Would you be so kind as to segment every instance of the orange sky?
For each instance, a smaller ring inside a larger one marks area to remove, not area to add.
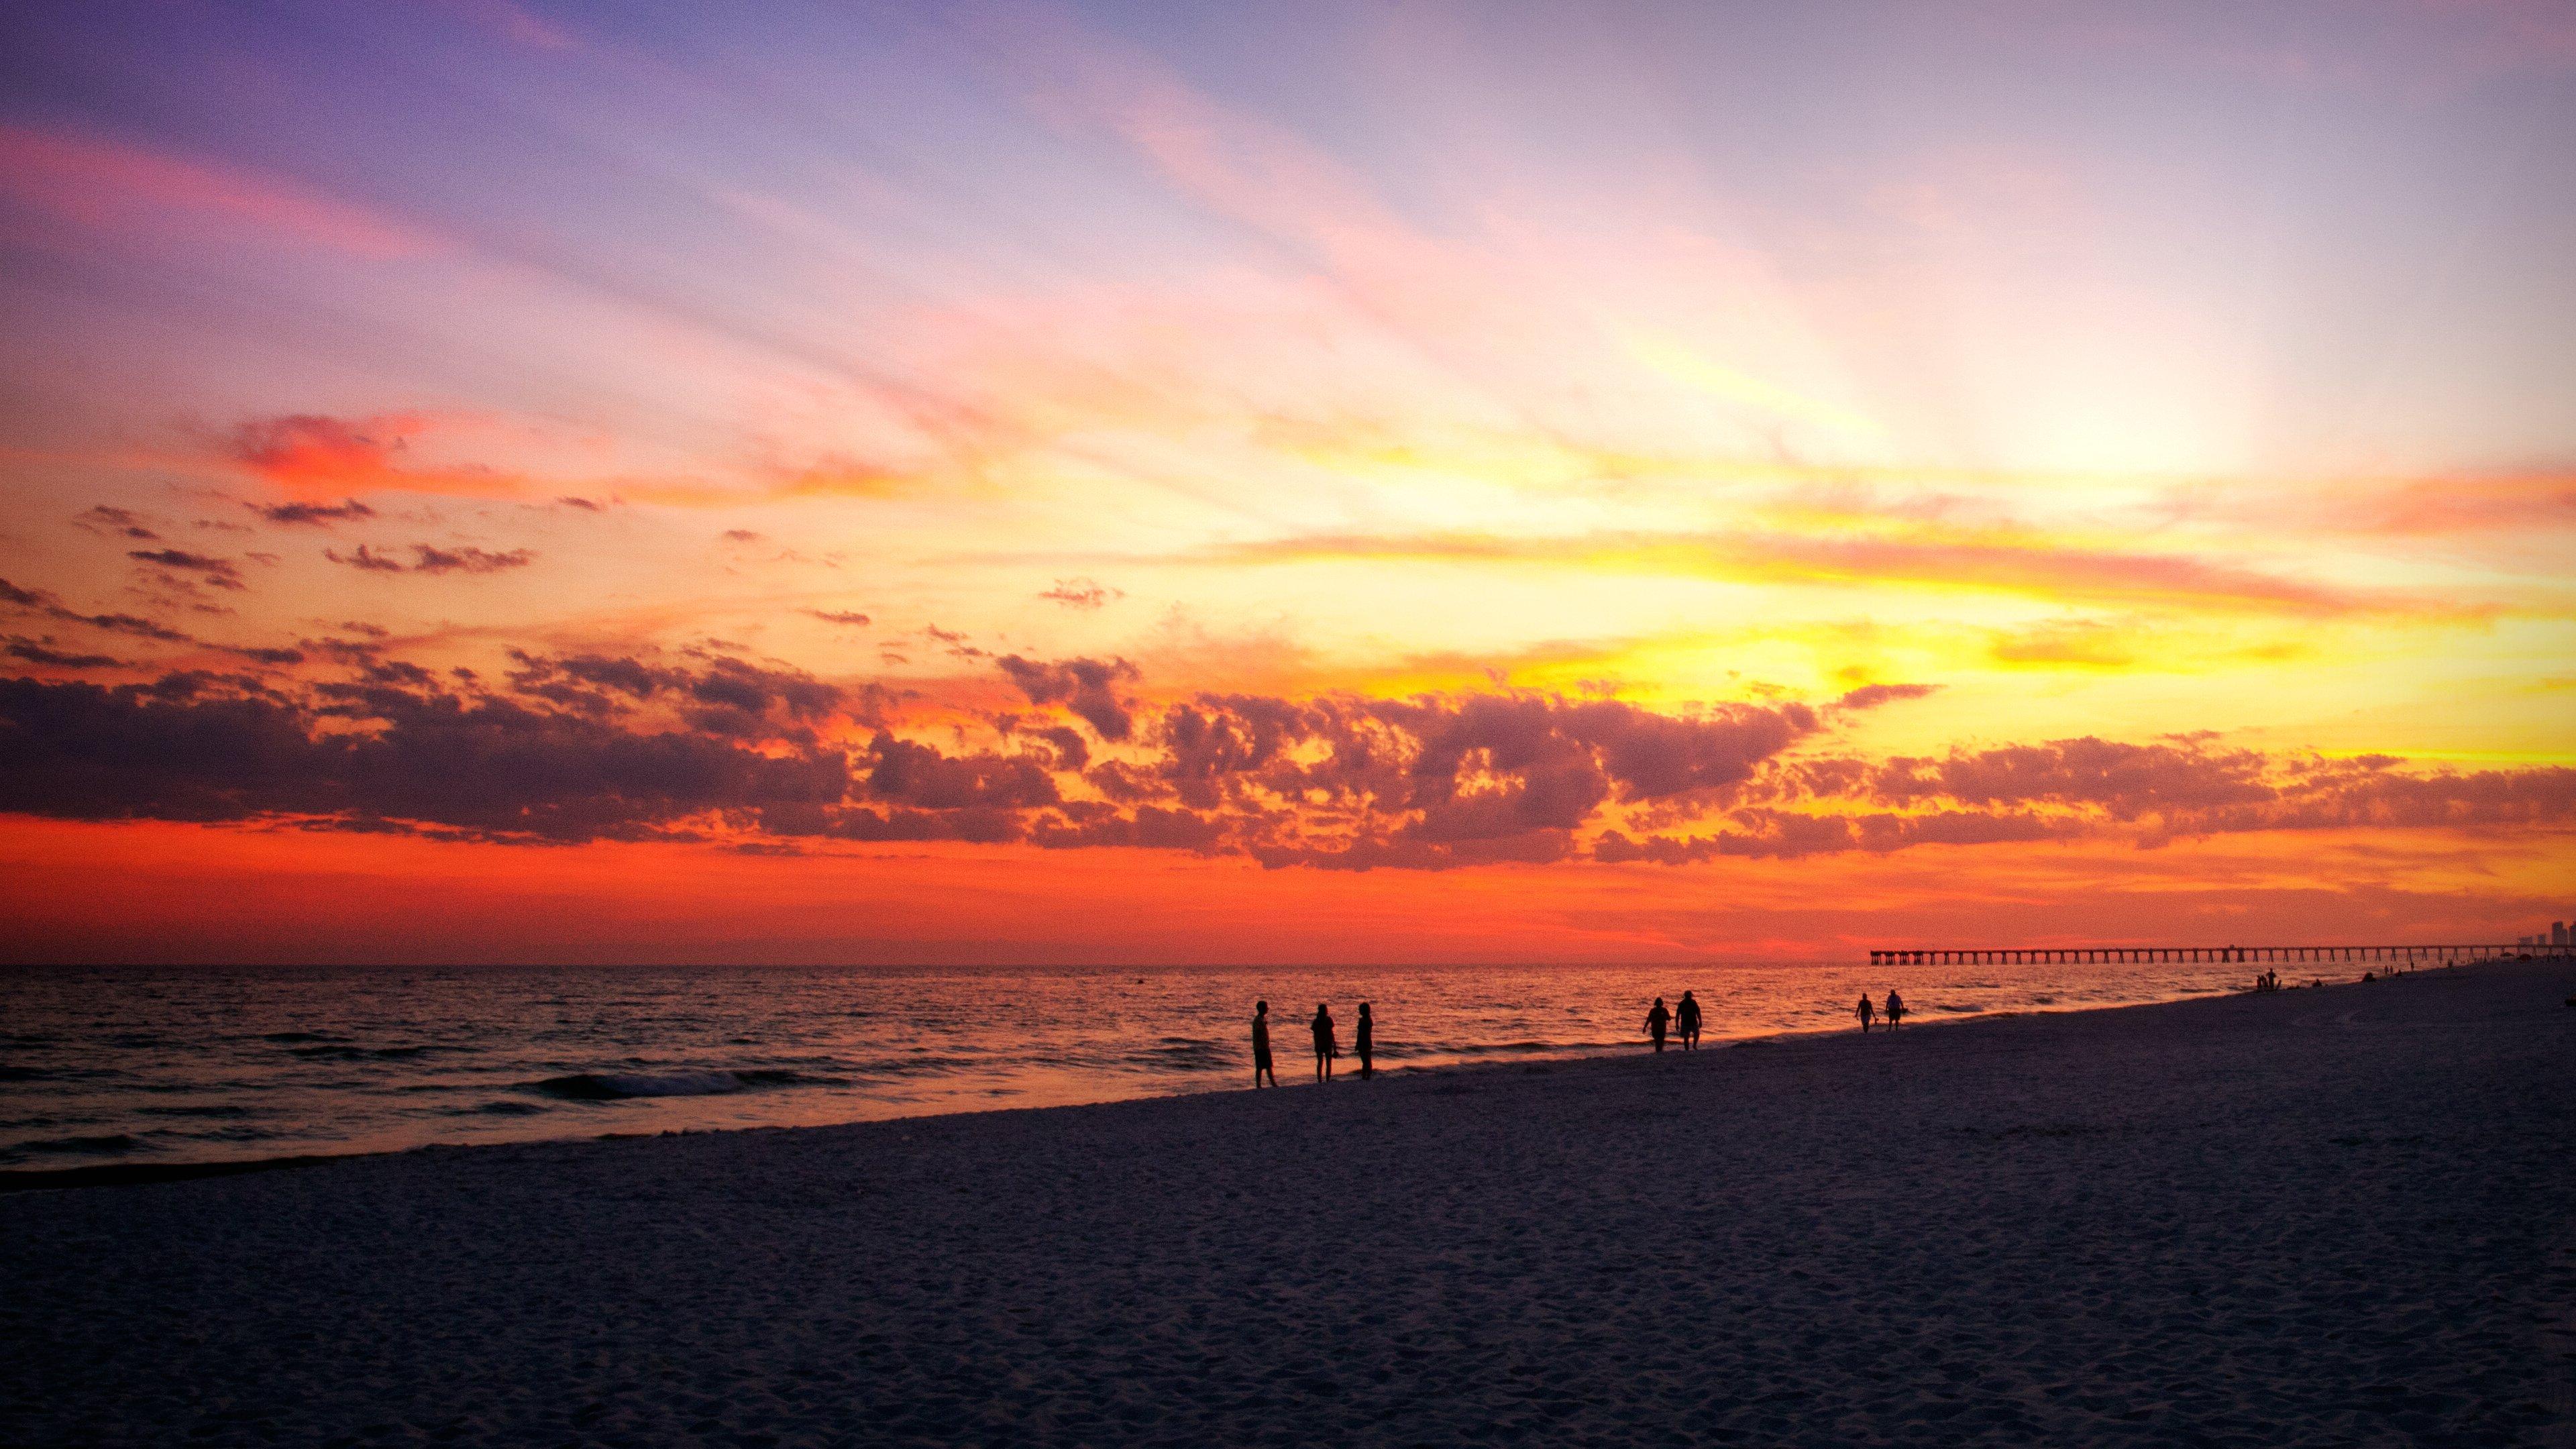
[[[2576,166],[2533,139],[2576,127],[2576,33],[2547,7],[2390,4],[2322,7],[2291,32],[2137,6],[1818,19],[1642,5],[1615,25],[1369,4],[1190,20],[1122,7],[962,6],[895,18],[643,18],[571,5],[359,17],[191,16],[136,33],[100,12],[22,22],[49,75],[0,110],[0,895],[12,957],[96,959],[1078,961],[1807,958],[1917,941],[2508,939],[2576,914],[2576,349],[2563,258]],[[251,101],[222,76],[280,76]]]
[[[2361,940],[2476,941],[2491,933],[2495,903],[2546,914],[2563,876],[2551,858],[2435,837],[2394,855],[2372,831],[2311,836],[2292,860],[2272,840],[2194,840],[2151,852],[2098,843],[1990,853],[1965,872],[1954,849],[1680,871],[1653,865],[1334,874],[1122,849],[1044,854],[1013,846],[839,853],[782,870],[775,860],[691,844],[599,845],[530,853],[373,835],[359,842],[296,831],[247,832],[191,826],[27,823],[0,842],[0,904],[18,928],[18,959],[337,962],[1048,963],[1840,960],[1880,944],[2005,939],[2033,945],[2188,939],[2208,944]]]

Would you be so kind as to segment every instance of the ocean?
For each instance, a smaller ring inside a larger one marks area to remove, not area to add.
[[[1851,1029],[1857,995],[1901,990],[1917,1022],[2156,1001],[2242,988],[2253,967],[2170,963],[2103,966],[1277,967],[924,969],[763,967],[151,968],[0,967],[0,1170],[221,1161],[628,1133],[803,1125],[1245,1088],[1249,1081],[1248,1023],[1256,998],[1271,1002],[1280,1082],[1296,1087],[1312,1078],[1307,1022],[1319,1000],[1331,1003],[1347,1053],[1357,1002],[1373,1002],[1381,1070],[1646,1049],[1641,1021],[1652,999],[1694,989],[1706,1012],[1709,1044],[1787,1033]]]

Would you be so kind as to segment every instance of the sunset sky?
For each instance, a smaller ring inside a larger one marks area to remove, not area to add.
[[[137,960],[1359,961],[1845,958],[1877,945],[2510,940],[2576,910],[2576,9],[2472,0],[2242,5],[578,5],[459,0],[439,5],[17,5],[0,14],[0,908],[8,957]]]

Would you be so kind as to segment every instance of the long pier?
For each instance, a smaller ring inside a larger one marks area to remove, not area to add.
[[[1869,954],[1871,965],[1969,964],[2216,963],[2385,963],[2409,967],[2459,964],[2517,958],[2567,959],[2576,954],[2576,945],[2365,944],[2343,945],[1996,947],[1945,947],[1873,949]]]

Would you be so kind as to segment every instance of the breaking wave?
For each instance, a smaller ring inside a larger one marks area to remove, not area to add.
[[[19,1141],[0,1148],[0,1158],[14,1158],[30,1154],[112,1154],[150,1150],[149,1145],[128,1134],[119,1133]]]
[[[533,1085],[535,1091],[567,1100],[602,1101],[657,1097],[706,1096],[762,1088],[818,1083],[822,1080],[789,1070],[756,1069],[692,1071],[657,1073],[582,1073],[545,1079]]]
[[[1160,1070],[1185,1071],[1206,1071],[1234,1065],[1238,1056],[1248,1060],[1248,1048],[1238,1052],[1231,1043],[1225,1044],[1194,1038],[1166,1036],[1150,1048],[1123,1056],[1125,1064]]]

